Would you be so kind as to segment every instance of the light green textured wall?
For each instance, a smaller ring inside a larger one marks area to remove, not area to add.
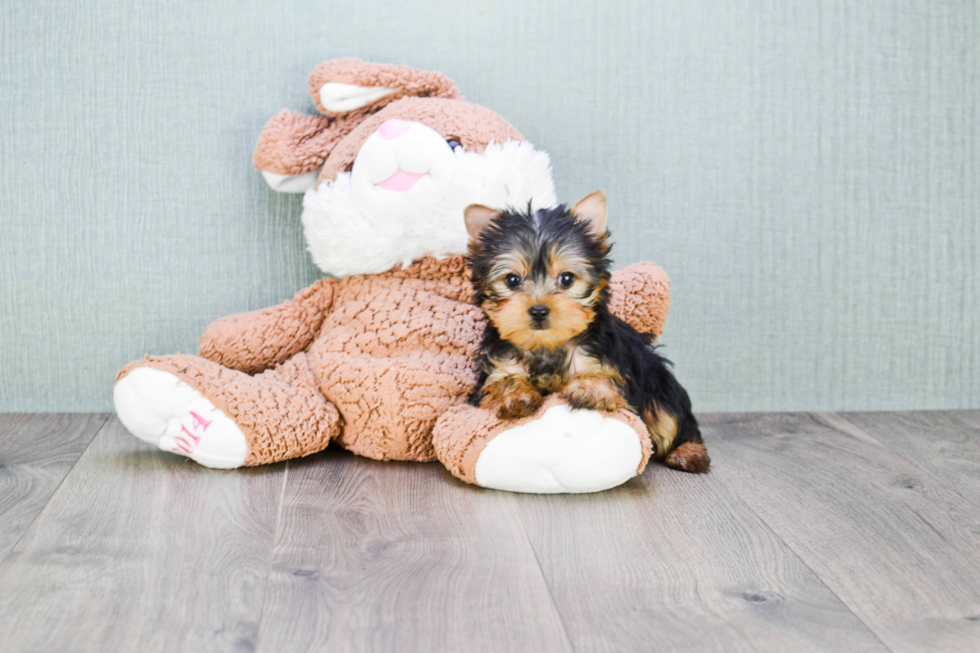
[[[663,264],[673,278],[674,301],[663,342],[700,411],[980,407],[980,2],[939,0],[852,2],[766,0],[622,2],[496,0],[414,3],[389,1],[67,2],[4,0],[0,13],[0,410],[107,410],[116,369],[144,353],[194,352],[201,328],[219,316],[278,303],[318,277],[303,248],[299,197],[274,195],[250,166],[251,149],[264,121],[281,107],[313,111],[304,83],[309,70],[323,59],[349,55],[440,70],[452,77],[470,100],[495,109],[552,155],[559,195],[570,201],[598,186],[610,194],[617,264],[652,259]]]

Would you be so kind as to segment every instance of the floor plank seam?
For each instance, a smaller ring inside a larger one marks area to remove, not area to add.
[[[45,512],[53,499],[57,494],[78,463],[89,449],[93,443],[105,429],[114,413],[105,413],[104,418],[92,437],[61,479],[58,484],[50,494],[43,507],[34,516],[0,561],[0,570],[2,570],[10,556],[16,549],[25,536],[30,532],[32,527]]]
[[[552,588],[542,566],[539,558],[528,533],[527,528],[520,510],[517,506],[517,499],[512,496],[518,518],[521,522],[522,530],[525,534],[526,541],[538,568],[540,576],[548,592],[548,595],[560,623],[569,648],[573,652],[577,650],[573,643],[566,625],[564,617],[555,599]]]
[[[873,442],[884,451],[894,454],[914,467],[951,493],[959,497],[980,510],[980,502],[974,497],[968,496],[951,485],[924,465],[918,460],[905,454],[901,449],[894,449],[887,446],[878,438],[846,418],[846,413],[818,413],[821,415],[834,416],[846,422],[849,427],[857,431],[864,437]],[[834,424],[819,422],[823,426],[834,430],[848,437],[856,437]],[[972,430],[973,426],[965,425]]]
[[[814,578],[818,580],[866,629],[882,646],[886,650],[897,653],[884,642],[878,634],[828,583],[800,554],[791,544],[781,537],[765,518],[756,511],[742,496],[738,491],[737,487],[726,478],[724,474],[719,472],[716,466],[712,466],[711,473],[717,475],[719,481],[729,489],[737,500],[759,519],[762,523],[778,541],[782,542],[798,561],[813,574]]]
[[[262,603],[257,622],[255,641],[253,645],[253,651],[259,650],[264,612],[268,598],[270,577],[278,542],[278,536],[281,524],[281,520],[284,508],[284,500],[288,478],[289,464],[288,459],[284,465],[284,469],[282,485],[280,493],[278,510],[269,559],[264,585]]]

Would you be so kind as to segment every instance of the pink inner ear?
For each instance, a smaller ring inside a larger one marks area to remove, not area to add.
[[[378,187],[389,190],[403,192],[407,191],[427,173],[411,173],[403,171],[398,171],[388,178],[376,184]]]
[[[381,124],[378,130],[383,138],[387,140],[390,140],[397,137],[409,129],[409,123],[399,119],[390,119]]]
[[[578,218],[589,223],[593,232],[600,235],[605,231],[605,227],[607,215],[607,199],[605,193],[601,191],[595,191],[581,200],[571,209],[571,213]]]

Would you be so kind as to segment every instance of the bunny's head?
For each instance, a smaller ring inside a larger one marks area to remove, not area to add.
[[[462,211],[468,204],[544,208],[557,204],[547,153],[535,149],[506,120],[488,109],[466,102],[445,75],[400,66],[371,64],[353,58],[321,63],[310,76],[309,89],[322,117],[282,111],[265,126],[253,159],[271,187],[284,192],[304,192],[303,224],[312,259],[323,271],[338,276],[381,272],[428,255],[439,257],[465,253],[468,240]]]

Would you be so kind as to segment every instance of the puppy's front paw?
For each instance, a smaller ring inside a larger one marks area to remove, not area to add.
[[[536,390],[530,391],[520,390],[511,394],[504,398],[502,403],[497,408],[497,415],[502,419],[516,419],[530,416],[535,413],[540,406],[543,400],[541,393]]]
[[[613,412],[628,406],[615,383],[607,376],[599,374],[589,374],[577,377],[570,381],[561,392],[561,396],[574,408]]]
[[[480,405],[482,409],[495,410],[498,417],[502,419],[516,419],[532,415],[541,405],[543,398],[539,390],[527,380],[513,377],[487,386],[484,390],[484,395]]]

